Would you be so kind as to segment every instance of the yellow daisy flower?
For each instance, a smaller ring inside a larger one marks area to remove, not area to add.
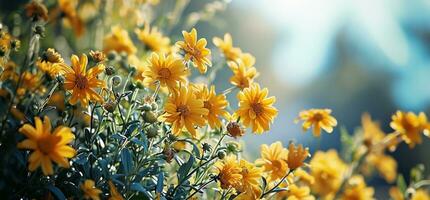
[[[236,113],[238,117],[242,120],[244,125],[248,127],[252,127],[252,131],[255,133],[261,133],[270,129],[270,123],[273,122],[274,118],[278,113],[277,109],[272,106],[276,99],[275,97],[267,97],[268,93],[268,88],[260,89],[259,84],[254,84],[251,86],[238,93],[237,97],[239,101],[239,107]]]
[[[385,134],[380,127],[379,123],[373,121],[368,113],[364,113],[362,116],[362,121],[363,135],[364,143],[368,146],[374,145],[380,142],[384,139],[385,135]]]
[[[84,181],[84,182],[80,187],[84,194],[84,198],[86,199],[99,200],[100,198],[99,196],[102,191],[100,189],[96,188],[95,183],[93,180],[88,179]]]
[[[269,146],[265,144],[264,143],[261,147],[261,158],[257,159],[256,163],[263,166],[263,171],[267,173],[269,175],[268,179],[269,181],[273,181],[281,178],[285,176],[289,171],[290,170],[287,163],[288,157],[288,151],[287,149],[283,147],[282,143],[278,141],[278,142],[273,143]]]
[[[376,169],[379,173],[387,182],[391,183],[395,181],[397,177],[397,161],[391,156],[382,153],[376,154],[377,153],[372,153],[366,157],[366,162],[367,162],[376,168]]]
[[[307,131],[312,125],[313,127],[313,133],[315,137],[319,137],[321,133],[321,128],[325,130],[326,132],[330,133],[333,131],[333,127],[337,126],[337,121],[334,117],[330,115],[332,111],[329,109],[308,109],[310,110],[306,110],[299,113],[299,118],[304,121],[302,126],[304,131]]]
[[[220,182],[220,187],[224,189],[235,188],[239,186],[242,180],[242,173],[241,175],[242,170],[235,156],[231,155],[223,159],[214,164],[215,169],[215,173],[218,174],[218,179]]]
[[[241,193],[237,198],[240,199],[258,199],[261,195],[261,191],[259,181],[261,180],[262,174],[262,170],[254,165],[255,164],[250,163],[247,161],[242,159],[239,163],[241,170],[240,174],[242,175],[241,183],[235,189]]]
[[[254,65],[256,61],[255,57],[249,53],[242,53],[239,57],[240,60],[244,63],[245,67],[250,67],[254,66]]]
[[[200,38],[202,39],[197,40],[197,33],[196,29],[193,28],[189,33],[185,31],[182,32],[184,39],[184,41],[179,41],[175,44],[185,53],[184,59],[185,61],[189,61],[193,62],[194,66],[197,67],[200,73],[206,73],[207,69],[207,66],[211,66],[212,64],[210,60],[211,51],[207,48],[206,49],[207,42],[205,38]]]
[[[336,193],[339,189],[342,183],[344,175],[347,169],[347,165],[339,158],[338,153],[334,150],[330,150],[326,152],[320,151],[316,152],[310,162],[311,174],[314,177],[315,181],[312,187],[312,191],[324,198],[332,199]]]
[[[422,143],[422,138],[421,136],[424,132],[427,136],[429,133],[429,124],[426,115],[422,112],[417,115],[412,112],[407,112],[397,111],[395,115],[392,116],[392,121],[390,125],[395,131],[401,134],[404,141],[412,148],[417,144]]]
[[[222,39],[218,37],[214,37],[213,40],[214,45],[219,49],[226,58],[227,60],[231,60],[233,61],[239,58],[241,54],[241,52],[240,48],[234,47],[233,48],[233,43],[231,35],[228,33],[227,32],[224,36],[224,38]]]
[[[111,28],[111,33],[110,33],[104,37],[104,46],[103,50],[106,54],[107,53],[111,51],[121,52],[125,52],[129,54],[129,55],[134,54],[137,50],[129,36],[128,32],[120,27],[121,26],[117,25]]]
[[[370,200],[374,199],[373,197],[374,193],[374,189],[371,187],[367,187],[363,177],[360,175],[356,175],[354,176],[353,176],[347,181],[346,188],[343,193],[341,197],[342,200],[352,200],[350,199],[359,200]]]
[[[0,66],[3,68],[3,72],[1,73],[0,74],[0,81],[4,81],[9,79],[14,81],[18,80],[19,76],[15,71],[15,70],[17,67],[16,63],[12,61],[9,60],[8,62],[3,65],[2,66],[0,62]]]
[[[308,157],[310,156],[308,148],[303,148],[302,144],[297,147],[293,144],[295,143],[290,143],[288,149],[288,157],[287,161],[288,167],[292,170],[296,169],[300,167],[304,164],[304,160]]]
[[[116,187],[115,186],[112,181],[108,181],[109,186],[110,190],[110,194],[111,196],[107,199],[110,200],[124,200],[123,196],[118,192]]]
[[[259,73],[257,71],[255,67],[247,67],[243,61],[239,59],[240,60],[234,61],[230,61],[227,63],[233,73],[233,75],[230,79],[230,83],[235,86],[236,86],[242,90],[246,88],[250,87],[256,77],[258,77]]]
[[[228,113],[225,109],[228,105],[228,101],[226,100],[226,96],[223,94],[216,95],[215,90],[215,86],[211,86],[210,89],[205,85],[198,85],[195,93],[197,98],[203,100],[204,106],[204,108],[208,109],[209,111],[207,118],[209,124],[211,128],[218,128],[222,126],[221,122],[220,117],[227,117]]]
[[[144,72],[143,71],[144,84],[149,85],[154,85],[156,81],[159,81],[161,87],[166,87],[170,90],[177,89],[179,85],[185,85],[187,82],[187,76],[189,75],[188,71],[185,66],[181,60],[176,58],[172,55],[168,55],[167,57],[163,54],[152,53],[151,57],[147,59],[149,64]]]
[[[41,80],[41,74],[34,74],[28,71],[26,71],[22,73],[22,75],[21,84],[17,91],[17,94],[20,96],[24,95],[27,92],[37,92],[35,91],[42,93],[45,91],[45,87],[44,86],[40,84]]]
[[[29,124],[25,124],[18,130],[28,138],[17,144],[18,148],[23,149],[27,149],[34,150],[28,158],[29,164],[29,170],[32,171],[36,170],[40,165],[44,175],[52,175],[54,172],[52,164],[52,161],[56,162],[60,167],[69,168],[69,163],[67,158],[71,158],[75,156],[76,152],[69,144],[73,141],[75,137],[70,128],[63,126],[58,126],[51,134],[51,123],[49,118],[45,115],[43,123],[39,117],[35,117],[35,127]]]
[[[174,135],[179,135],[184,127],[188,130],[193,137],[195,138],[197,134],[194,126],[205,126],[205,117],[208,113],[208,109],[204,108],[204,104],[202,100],[196,98],[192,87],[182,86],[179,90],[170,95],[165,105],[165,113],[162,117],[164,121],[172,125],[172,131]]]
[[[104,71],[104,65],[100,64],[92,68],[87,71],[88,57],[84,53],[79,59],[76,55],[72,55],[71,59],[72,65],[71,67],[66,65],[62,63],[59,64],[64,72],[65,79],[64,86],[65,89],[71,91],[72,95],[69,103],[73,105],[80,101],[83,107],[87,107],[90,101],[103,102],[103,98],[93,90],[96,88],[105,87],[105,82],[101,80],[98,80],[97,75]]]
[[[136,29],[135,32],[137,35],[140,41],[146,45],[147,47],[153,51],[162,53],[166,53],[169,51],[170,47],[170,39],[167,37],[163,36],[161,32],[156,28],[158,27],[150,27],[149,24],[145,24],[145,26],[143,30],[139,29]]]

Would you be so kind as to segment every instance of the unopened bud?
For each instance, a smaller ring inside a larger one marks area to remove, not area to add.
[[[144,121],[151,124],[157,122],[157,116],[154,112],[150,111],[145,111],[143,115],[143,117]]]
[[[111,113],[114,112],[116,105],[114,102],[108,101],[110,102],[107,102],[103,104],[103,108],[107,111]]]
[[[224,151],[218,151],[217,156],[219,159],[224,159],[226,155],[226,152]]]
[[[116,76],[112,77],[112,82],[113,86],[117,87],[118,86],[121,84],[121,80],[122,81],[120,76]]]
[[[110,75],[108,76],[113,75],[115,74],[115,68],[113,66],[109,66],[105,68],[105,71],[106,75]]]
[[[245,132],[244,130],[238,122],[236,122],[232,121],[234,122],[229,122],[227,126],[227,129],[228,133],[230,136],[235,138],[243,136]]]

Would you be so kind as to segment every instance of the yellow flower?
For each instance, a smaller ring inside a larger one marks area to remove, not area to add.
[[[85,30],[85,27],[83,22],[79,15],[77,13],[76,8],[78,4],[78,0],[58,0],[58,4],[61,11],[63,15],[66,19],[66,25],[71,26],[76,36],[82,36]]]
[[[383,154],[371,154],[366,158],[369,163],[376,167],[377,170],[387,182],[391,183],[395,181],[397,177],[397,163],[395,159],[391,156]]]
[[[402,193],[398,187],[391,187],[389,190],[389,195],[391,199],[396,200],[404,200],[404,197]]]
[[[24,95],[27,92],[33,92],[37,91],[43,93],[45,89],[40,83],[41,81],[41,75],[39,74],[34,74],[28,71],[26,71],[22,73],[22,75],[21,84],[17,91],[17,94],[20,96]]]
[[[129,54],[129,55],[134,54],[137,50],[129,36],[128,32],[120,27],[121,26],[117,25],[111,28],[111,33],[110,33],[104,37],[104,46],[103,50],[106,54],[107,53],[111,51],[121,52],[125,52]]]
[[[227,60],[231,60],[233,61],[239,58],[241,54],[241,50],[239,48],[233,47],[233,43],[231,35],[228,33],[227,32],[224,36],[224,39],[223,39],[216,37],[213,38],[213,42],[216,47],[220,50],[227,59]]]
[[[192,87],[182,86],[179,90],[170,95],[165,105],[165,113],[163,116],[165,122],[172,124],[172,131],[174,135],[179,135],[184,127],[188,130],[195,139],[197,133],[194,126],[205,126],[205,120],[204,116],[208,115],[208,109],[204,108],[204,104],[202,100],[197,99],[193,91]]]
[[[321,133],[321,128],[325,130],[326,132],[330,133],[333,131],[333,127],[337,126],[337,121],[334,117],[330,115],[332,110],[328,109],[308,109],[310,110],[306,110],[299,113],[299,118],[304,121],[302,127],[304,131],[307,131],[312,125],[313,127],[313,132],[314,136],[319,137]]]
[[[381,129],[379,123],[372,121],[371,117],[368,113],[364,113],[362,116],[362,121],[363,135],[364,143],[368,146],[374,145],[382,141],[385,136],[385,134]]]
[[[1,72],[0,81],[5,81],[9,79],[12,80],[17,81],[19,77],[19,76],[15,71],[15,70],[17,67],[16,63],[12,61],[9,60],[5,65],[2,65],[0,64],[1,67],[3,67],[3,72]]]
[[[23,149],[29,149],[34,150],[28,158],[29,164],[29,170],[34,172],[40,165],[42,168],[43,174],[48,175],[52,175],[54,172],[52,164],[52,161],[56,162],[60,167],[69,168],[69,163],[67,159],[75,156],[76,152],[69,144],[73,141],[75,137],[70,128],[63,126],[58,126],[51,134],[51,123],[48,117],[45,115],[43,123],[39,117],[35,117],[35,127],[29,124],[25,124],[18,130],[28,138],[17,144],[18,148]]]
[[[270,124],[274,119],[278,113],[277,109],[272,106],[276,99],[275,97],[267,97],[268,93],[268,88],[260,89],[259,84],[254,84],[251,86],[238,93],[237,97],[239,101],[239,107],[236,113],[238,117],[242,120],[244,125],[248,127],[252,127],[252,131],[255,133],[262,133],[270,129]]]
[[[149,85],[154,85],[156,81],[159,81],[161,87],[166,87],[170,90],[176,89],[181,85],[186,85],[187,81],[187,75],[189,74],[181,60],[176,58],[172,55],[168,55],[167,57],[163,54],[152,53],[151,57],[148,60],[149,66],[147,66],[147,70],[143,72],[144,84]]]
[[[332,199],[337,191],[338,191],[342,183],[344,175],[347,169],[347,165],[341,160],[335,150],[330,150],[326,152],[317,151],[310,162],[311,175],[315,178],[315,182],[312,186],[312,190],[317,194],[328,199]]]
[[[413,195],[411,199],[412,200],[430,200],[430,196],[429,196],[428,192],[422,189],[418,189]]]
[[[254,66],[254,65],[256,61],[254,56],[249,53],[242,53],[239,58],[244,64],[245,66],[249,68],[250,67]]]
[[[228,105],[228,101],[226,100],[226,96],[223,94],[216,95],[215,90],[215,86],[211,86],[210,89],[205,85],[199,85],[201,86],[197,86],[197,89],[195,93],[197,98],[203,100],[204,106],[204,108],[208,109],[209,113],[208,112],[207,119],[209,124],[211,128],[218,128],[222,126],[221,122],[220,117],[227,117],[228,113],[225,109]]]
[[[286,161],[288,160],[288,151],[287,149],[283,147],[282,143],[278,141],[274,143],[269,146],[265,144],[261,145],[261,158],[257,159],[256,163],[263,166],[263,171],[267,173],[269,175],[268,179],[269,181],[273,181],[281,178],[285,176],[289,171],[288,165]]]
[[[237,198],[240,199],[257,199],[260,197],[261,193],[259,182],[262,176],[262,170],[254,165],[255,164],[250,163],[245,160],[241,159],[239,164],[241,168],[241,170],[240,174],[242,175],[241,182],[235,189],[241,193]]]
[[[299,168],[294,171],[294,177],[297,177],[299,181],[303,181],[305,184],[310,185],[314,184],[315,180],[316,179],[307,172],[301,168]]]
[[[244,89],[250,87],[254,80],[259,74],[256,69],[255,67],[247,67],[243,61],[239,59],[240,60],[234,61],[229,61],[228,64],[234,75],[230,78],[230,82],[233,86],[234,85],[243,90]]]
[[[315,197],[310,194],[310,188],[307,186],[298,186],[295,184],[292,184],[288,185],[288,191],[282,192],[278,195],[277,194],[277,199],[282,199],[286,196],[286,200],[315,200]]]
[[[161,32],[156,28],[158,27],[150,27],[149,24],[145,24],[145,26],[143,30],[137,29],[135,31],[140,41],[146,45],[147,47],[153,51],[162,53],[166,53],[169,51],[170,47],[170,39],[167,37],[163,36]]]
[[[40,2],[36,0],[33,0],[25,6],[26,14],[28,17],[32,17],[38,19],[43,19],[44,21],[48,21],[48,11],[46,7]]]
[[[62,72],[61,68],[56,65],[49,62],[42,62],[41,60],[37,60],[39,61],[36,61],[36,65],[42,72],[47,74],[52,78],[54,78],[58,75],[62,73]]]
[[[65,79],[64,86],[65,89],[71,91],[72,96],[69,103],[73,105],[80,101],[83,107],[87,107],[90,101],[103,102],[103,98],[93,89],[105,86],[105,82],[97,79],[97,75],[104,71],[104,65],[100,64],[88,70],[86,70],[88,62],[87,56],[84,53],[79,59],[75,54],[71,58],[72,66],[70,67],[62,63],[59,64],[64,72]]]
[[[290,143],[289,145],[288,152],[288,157],[287,161],[288,167],[292,170],[296,169],[300,167],[304,164],[304,160],[308,157],[310,156],[308,148],[303,148],[302,144],[297,147],[295,147],[294,143]]]
[[[95,187],[95,182],[93,180],[87,179],[87,181],[86,179],[82,185],[81,184],[81,189],[84,193],[84,198],[87,199],[98,200],[100,199],[99,195],[103,192],[99,189]]]
[[[429,129],[428,131],[429,126],[426,115],[422,112],[417,115],[412,112],[407,112],[397,111],[395,115],[392,116],[392,121],[390,125],[395,131],[401,134],[404,141],[412,148],[417,144],[422,143],[422,139],[421,134],[425,133],[428,135]]]
[[[218,174],[218,179],[220,183],[221,188],[226,189],[238,187],[241,183],[243,177],[242,176],[242,169],[237,160],[235,156],[231,155],[223,159],[214,164],[215,169],[215,173]]]
[[[197,67],[200,73],[206,73],[207,69],[207,66],[211,66],[212,64],[210,60],[211,51],[207,48],[206,47],[207,42],[204,38],[197,40],[197,33],[196,29],[193,28],[189,33],[185,31],[182,32],[184,39],[184,41],[179,41],[175,44],[183,51],[184,51],[185,55],[184,57],[185,61],[189,61],[193,62],[194,66]]]
[[[123,196],[118,192],[116,187],[115,186],[112,182],[113,181],[108,181],[109,186],[110,190],[110,194],[111,196],[107,199],[110,200],[124,200]]]
[[[370,200],[374,199],[373,197],[374,193],[374,189],[371,187],[367,187],[363,177],[360,175],[355,175],[350,178],[347,182],[346,188],[343,193],[341,197],[342,200]]]

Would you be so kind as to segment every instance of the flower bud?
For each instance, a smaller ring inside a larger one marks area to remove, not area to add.
[[[45,30],[44,26],[40,25],[36,25],[33,31],[34,31],[34,33],[39,35],[43,37],[44,35]]]
[[[157,135],[158,137],[159,131],[158,127],[154,126],[149,126],[146,130],[146,136],[149,138],[155,138]]]
[[[107,111],[111,113],[114,112],[116,105],[114,102],[108,101],[110,102],[107,102],[103,104],[103,108]]]
[[[142,107],[142,110],[145,111],[151,111],[152,109],[151,105],[145,103]]]
[[[157,116],[154,112],[150,111],[145,111],[143,115],[143,117],[144,121],[151,124],[157,122]]]
[[[115,68],[113,66],[109,66],[105,68],[105,71],[106,75],[110,76],[115,74]]]
[[[106,60],[106,56],[103,52],[99,51],[95,51],[91,50],[89,54],[90,54],[91,57],[94,61],[98,63],[103,62]]]
[[[241,151],[240,146],[240,144],[236,142],[230,142],[226,144],[227,150],[227,152],[235,154]]]
[[[11,47],[14,51],[18,51],[21,45],[21,44],[20,40],[16,39],[13,39],[11,42]]]
[[[165,160],[169,163],[171,162],[173,158],[175,153],[173,149],[169,147],[166,146],[163,151],[163,155],[165,156]]]
[[[202,146],[202,148],[204,152],[208,152],[211,151],[212,148],[210,144],[206,143],[203,143]]]
[[[110,51],[107,56],[108,59],[111,60],[116,60],[117,56],[118,56],[116,52],[114,51]]]
[[[112,83],[114,87],[116,87],[120,85],[122,80],[120,76],[116,76],[112,77]]]
[[[220,151],[218,151],[217,156],[219,159],[224,159],[226,155],[226,152],[222,150]]]
[[[235,138],[243,136],[245,132],[239,123],[233,121],[228,123],[227,128],[228,133],[230,136]]]

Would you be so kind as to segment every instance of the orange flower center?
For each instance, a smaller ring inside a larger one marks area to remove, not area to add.
[[[208,109],[209,111],[212,107],[212,104],[208,101],[204,101],[204,108]]]
[[[37,144],[38,148],[43,154],[48,155],[53,149],[57,143],[59,139],[54,136],[47,136],[49,137],[42,138],[39,140],[38,140]]]
[[[88,81],[86,77],[82,75],[78,74],[80,75],[76,75],[75,82],[75,86],[80,89],[84,89],[87,88],[88,84]]]
[[[158,72],[159,76],[164,79],[166,79],[170,78],[171,74],[171,71],[167,68],[161,68]]]
[[[262,103],[255,103],[251,105],[252,110],[254,111],[257,116],[261,115],[263,113],[264,109],[264,107],[260,104]]]
[[[189,106],[183,105],[177,107],[177,112],[180,112],[182,116],[187,116],[190,112],[188,107]]]
[[[313,118],[315,121],[322,121],[323,119],[323,115],[320,113],[316,113]]]

